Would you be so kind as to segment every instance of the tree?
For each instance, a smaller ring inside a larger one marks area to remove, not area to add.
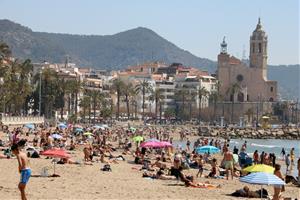
[[[31,74],[33,67],[30,60],[25,60],[24,62],[20,62],[17,59],[13,61],[9,61],[3,66],[1,66],[1,86],[0,84],[1,97],[0,99],[3,105],[3,109],[4,113],[7,109],[11,113],[17,115],[21,113],[23,109],[23,113],[27,113],[27,107],[25,103],[29,101],[29,97],[32,91],[31,78],[32,78]]]
[[[134,95],[135,91],[133,87],[132,83],[127,83],[129,84],[124,84],[124,88],[123,93],[125,98],[127,113],[127,117],[129,121],[130,118],[130,109],[129,105],[130,97]]]
[[[214,103],[213,104],[213,119],[216,120],[216,110],[217,104],[222,98],[221,94],[220,93],[220,88],[221,86],[219,81],[218,81],[215,86],[215,90],[214,90],[210,93],[209,98],[210,102]]]
[[[138,85],[136,85],[135,89],[136,93],[141,93],[142,95],[142,118],[144,121],[144,117],[145,101],[145,95],[150,92],[152,91],[152,87],[150,83],[144,79],[145,80],[141,81]]]
[[[116,116],[117,120],[119,119],[120,105],[120,99],[123,94],[124,85],[125,85],[123,81],[119,78],[115,79],[114,78],[112,88],[115,93],[116,91],[117,97],[117,109]]]
[[[230,86],[226,92],[227,95],[230,95],[230,101],[232,102],[231,111],[231,124],[233,121],[234,113],[234,109],[235,97],[234,99],[235,94],[237,94],[241,89],[240,85],[237,83],[235,83],[231,85]]]
[[[198,101],[198,117],[199,123],[201,122],[201,118],[202,102],[203,98],[207,98],[209,94],[209,93],[205,87],[200,87],[200,89],[199,87],[197,91]]]
[[[42,71],[41,76],[41,80],[42,82],[40,84],[39,78],[40,80],[40,74],[36,74],[34,78],[34,81],[37,85],[33,94],[34,101],[35,103],[34,107],[37,111],[38,107],[39,101],[39,85],[41,84],[41,101],[42,99],[41,106],[41,114],[45,116],[45,117],[49,119],[49,118],[53,117],[54,110],[58,109],[56,108],[61,108],[61,104],[57,104],[57,100],[60,95],[60,89],[59,85],[60,83],[57,72],[51,69],[47,68]]]
[[[91,97],[87,95],[85,95],[80,102],[79,105],[83,110],[82,116],[83,122],[85,122],[86,112],[88,109],[90,112],[91,102]],[[89,111],[89,115],[90,117],[90,113]]]
[[[91,102],[93,110],[93,124],[95,124],[96,120],[96,110],[98,109],[100,110],[101,105],[100,103],[102,99],[103,95],[99,90],[90,90],[86,93],[88,93],[88,97],[89,95],[91,99]]]
[[[189,96],[189,91],[187,87],[185,86],[183,86],[183,87],[175,91],[175,101],[178,103],[176,103],[178,107],[178,109],[176,109],[176,114],[177,116],[179,112],[180,114],[180,117],[184,117],[186,113],[185,112],[185,104],[188,94]],[[180,106],[179,108],[178,102],[179,102]],[[180,109],[180,112],[179,111]]]
[[[192,118],[192,114],[193,112],[192,113],[193,109],[192,111],[193,103],[194,102],[195,102],[197,95],[198,94],[194,91],[190,91],[188,94],[189,109],[189,120],[193,119]]]
[[[155,120],[157,117],[158,107],[161,103],[161,101],[163,97],[161,93],[161,89],[155,89],[157,90],[152,90],[152,92],[150,96],[149,95],[150,100],[155,102]],[[161,111],[160,112],[161,114]]]

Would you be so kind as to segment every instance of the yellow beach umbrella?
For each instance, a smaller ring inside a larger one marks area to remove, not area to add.
[[[256,164],[258,165],[254,165],[244,168],[243,171],[250,172],[262,172],[271,173],[273,174],[275,169],[272,167],[267,165],[261,164]]]
[[[89,136],[93,134],[90,132],[86,132],[82,135],[87,136]]]

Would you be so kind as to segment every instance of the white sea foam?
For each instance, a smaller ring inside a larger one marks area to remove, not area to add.
[[[251,143],[251,146],[254,146],[266,148],[273,148],[278,147],[280,146],[270,145],[265,145],[261,144]]]

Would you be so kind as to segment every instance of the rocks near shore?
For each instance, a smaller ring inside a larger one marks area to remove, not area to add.
[[[242,138],[263,139],[292,139],[290,140],[300,139],[300,130],[299,128],[295,128],[273,129],[264,129],[246,128],[205,128],[201,127],[200,129],[199,127],[199,135],[229,138],[227,137],[234,138]]]

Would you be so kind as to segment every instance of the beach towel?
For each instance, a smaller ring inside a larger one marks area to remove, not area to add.
[[[212,189],[216,189],[217,187],[218,186],[210,185],[189,185],[189,187],[195,188],[199,188]]]

